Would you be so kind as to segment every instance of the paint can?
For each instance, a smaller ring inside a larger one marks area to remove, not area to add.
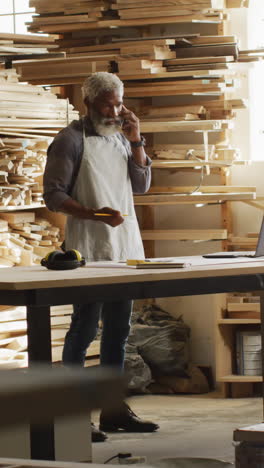
[[[236,468],[264,468],[264,444],[260,443],[251,442],[247,442],[243,441],[243,442],[236,444],[235,453]]]

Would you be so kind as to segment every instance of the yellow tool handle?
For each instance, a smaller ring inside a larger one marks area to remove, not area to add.
[[[129,265],[133,265],[133,266],[141,264],[150,264],[150,262],[144,260],[128,259],[127,258],[126,264]]]

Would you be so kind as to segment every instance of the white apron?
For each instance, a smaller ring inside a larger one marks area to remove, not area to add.
[[[116,261],[125,261],[129,258],[144,259],[144,251],[139,228],[134,208],[132,188],[128,170],[128,156],[125,148],[116,135],[109,137],[92,136],[86,137],[83,131],[83,154],[79,172],[71,196],[82,205],[90,209],[99,209],[105,207],[109,207],[129,216],[124,218],[124,223],[114,228],[100,221],[85,220],[68,215],[65,233],[65,244],[67,249],[77,249],[89,261],[111,260]]]

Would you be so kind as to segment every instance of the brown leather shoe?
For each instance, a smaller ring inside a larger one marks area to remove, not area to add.
[[[119,410],[114,413],[109,411],[103,410],[100,416],[100,422],[99,429],[108,432],[116,432],[121,429],[127,432],[154,432],[159,428],[158,424],[152,422],[147,420],[143,420],[138,417],[125,402]]]
[[[91,424],[91,430],[92,442],[103,442],[108,438],[106,434],[101,430],[97,428],[96,427],[92,422]]]

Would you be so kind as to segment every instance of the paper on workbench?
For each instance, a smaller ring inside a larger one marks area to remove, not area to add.
[[[184,256],[180,257],[171,257],[153,258],[148,260],[164,262],[170,262],[170,267],[168,264],[168,268],[177,268],[176,263],[181,264],[186,266],[180,268],[186,268],[190,267],[203,266],[219,265],[230,264],[234,264],[258,262],[264,262],[264,257],[260,258],[247,258],[247,257],[212,259],[214,258],[208,259],[201,256]],[[126,262],[99,261],[97,262],[86,263],[86,268],[119,268],[134,269],[137,267],[132,265],[127,265]],[[166,269],[166,266],[161,267]],[[173,262],[176,265],[172,265]]]

